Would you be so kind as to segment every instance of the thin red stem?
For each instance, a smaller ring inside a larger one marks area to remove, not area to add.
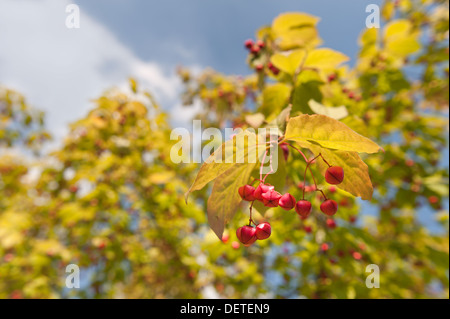
[[[249,226],[251,226],[252,221],[254,225],[255,224],[256,225],[252,219],[252,209],[254,202],[255,201],[252,201],[250,206],[249,209],[250,213],[249,220]]]

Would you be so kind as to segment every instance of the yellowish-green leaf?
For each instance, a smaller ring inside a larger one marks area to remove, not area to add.
[[[273,21],[272,24],[272,28],[274,32],[280,32],[287,31],[304,26],[315,26],[320,19],[319,18],[305,13],[299,12],[289,12],[278,15]]]
[[[377,153],[381,148],[376,143],[354,131],[346,125],[341,122],[324,115],[310,115],[304,114],[290,119],[287,125],[285,136],[287,140],[295,141],[305,148],[311,144],[315,144],[325,148],[354,152]]]
[[[155,172],[148,176],[148,182],[151,184],[165,184],[172,180],[175,176],[175,173],[171,171],[163,171],[159,172]]]
[[[389,51],[395,55],[402,57],[405,57],[413,53],[417,52],[420,48],[420,44],[415,35],[411,36],[410,36],[393,40],[386,43],[386,47],[388,51]]]
[[[303,67],[307,67],[319,69],[331,69],[335,68],[340,64],[345,62],[349,60],[347,56],[337,51],[327,48],[320,48],[309,52]]]
[[[364,201],[372,199],[373,189],[367,165],[364,163],[356,152],[351,152],[331,150],[329,149],[314,145],[310,145],[308,148],[317,156],[320,152],[330,165],[343,167],[344,173],[344,179],[342,183],[335,186],[357,197],[361,197]],[[321,173],[323,176],[328,167],[320,158],[316,162]]]
[[[287,121],[288,121],[290,117],[290,113],[292,109],[292,105],[290,105],[284,109],[279,113],[272,119],[272,117],[269,119],[270,121],[266,127],[268,128],[275,127],[273,128],[277,128],[282,132],[284,132],[286,127]]]
[[[321,40],[318,35],[316,25],[320,18],[303,13],[295,12],[281,14],[273,20],[272,27],[273,32],[278,41],[278,47],[282,50],[287,50],[302,47],[307,47],[311,48],[320,44]]]
[[[231,139],[222,144],[202,165],[193,184],[185,195],[185,200],[187,201],[188,196],[191,192],[202,189],[207,184],[240,163],[251,162],[249,163],[254,163],[258,161],[259,152],[265,149],[264,145],[258,147],[257,142],[257,135],[254,133],[246,130],[239,133]]]
[[[384,31],[384,38],[386,45],[386,49],[391,53],[400,57],[405,57],[419,50],[420,48],[420,44],[418,38],[418,33],[413,30],[413,24],[408,20],[404,19],[401,19],[390,22],[385,28]]]
[[[251,164],[244,163],[242,164],[235,164],[223,174],[216,178],[212,191],[207,203],[207,212],[209,225],[216,235],[221,239],[225,226],[233,217],[239,205],[242,200],[238,192],[239,187],[247,183],[256,164],[257,163]]]
[[[282,83],[275,83],[277,84],[270,85],[265,88],[263,92],[263,100],[261,105],[260,110],[264,115],[269,116],[274,112],[278,113],[288,102],[291,92],[291,88],[289,85]]]
[[[386,41],[388,41],[392,38],[397,38],[410,34],[412,29],[412,24],[409,20],[403,19],[398,19],[387,24],[384,30],[384,36]]]
[[[287,55],[279,53],[272,55],[271,60],[272,64],[281,70],[293,76],[303,61],[306,54],[304,50],[296,50]]]

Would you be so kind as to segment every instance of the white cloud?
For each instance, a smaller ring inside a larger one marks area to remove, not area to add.
[[[1,0],[0,8],[0,83],[17,90],[26,96],[30,104],[47,111],[47,125],[59,140],[67,131],[67,124],[85,115],[88,109],[92,106],[89,101],[98,96],[105,90],[113,86],[123,86],[129,76],[135,76],[139,81],[141,86],[151,90],[160,103],[175,105],[180,91],[180,84],[173,69],[165,70],[155,62],[143,61],[116,39],[112,33],[80,8],[80,29],[68,29],[65,24],[67,16],[66,7],[70,2],[66,0],[57,1],[51,0]],[[186,122],[192,114],[184,109],[183,118]],[[179,111],[177,106],[172,112]]]

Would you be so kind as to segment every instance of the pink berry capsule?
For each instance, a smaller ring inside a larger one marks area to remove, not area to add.
[[[263,240],[268,238],[271,234],[271,226],[268,222],[265,222],[258,224],[256,228],[256,236],[258,240]]]
[[[310,202],[306,200],[299,200],[296,204],[295,209],[298,215],[299,215],[303,218],[305,218],[309,216],[311,212],[312,206]]]
[[[266,184],[259,184],[256,188],[254,194],[254,196],[257,200],[262,201],[263,201],[262,194],[263,194],[269,191],[274,189],[274,186]]]
[[[334,219],[327,219],[326,222],[327,227],[331,229],[332,229],[336,228],[336,223]]]
[[[344,178],[344,172],[342,168],[343,167],[335,166],[331,166],[326,170],[325,177],[326,181],[330,184],[334,185],[342,183],[342,182]]]
[[[245,246],[249,246],[254,243],[257,239],[256,234],[256,228],[247,225],[245,226],[239,227],[236,232],[236,234],[241,243],[245,245]]]
[[[280,207],[284,209],[285,210],[290,210],[295,207],[296,203],[294,196],[289,193],[286,193],[280,198],[278,203]]]
[[[250,201],[254,201],[255,199],[254,195],[255,189],[253,186],[249,185],[244,185],[238,189],[239,194],[243,200]]]
[[[279,199],[281,198],[281,194],[278,192],[274,190],[271,190],[267,192],[262,194],[263,202],[266,207],[277,207],[279,203]]]
[[[329,199],[327,200],[325,200],[320,206],[320,210],[324,213],[329,216],[336,214],[338,207],[336,201]]]

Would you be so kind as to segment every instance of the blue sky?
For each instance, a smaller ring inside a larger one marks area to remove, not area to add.
[[[380,4],[381,1],[347,0],[329,0],[277,1],[197,0],[183,1],[175,0],[161,1],[135,0],[131,1],[85,0],[77,0],[79,6],[111,30],[119,39],[142,59],[154,59],[170,67],[179,62],[188,64],[192,63],[211,66],[222,72],[231,73],[248,73],[245,63],[246,53],[242,44],[245,39],[253,37],[257,28],[270,23],[278,14],[289,11],[302,11],[321,17],[319,29],[326,45],[341,51],[354,58],[357,51],[357,37],[364,27],[367,14],[365,10],[367,4],[373,3]]]
[[[253,37],[257,28],[272,21],[278,14],[289,11],[302,11],[318,16],[322,19],[318,26],[325,45],[349,55],[353,60],[357,53],[357,37],[365,26],[367,4],[372,3],[380,4],[381,0],[324,0],[282,1],[192,0],[188,1],[174,0],[159,1],[129,0],[0,0],[0,83],[16,89],[23,93],[31,104],[47,111],[47,124],[58,140],[67,133],[67,124],[85,115],[92,105],[90,101],[112,86],[126,87],[126,80],[130,75],[138,78],[142,86],[151,90],[166,109],[177,117],[173,117],[173,124],[179,126],[186,125],[194,112],[182,107],[179,97],[182,87],[175,73],[176,66],[180,64],[199,70],[209,66],[228,74],[247,74],[251,72],[245,63],[247,53],[243,46],[244,39]],[[66,29],[65,22],[67,17],[66,6],[73,3],[80,7],[80,29]]]

